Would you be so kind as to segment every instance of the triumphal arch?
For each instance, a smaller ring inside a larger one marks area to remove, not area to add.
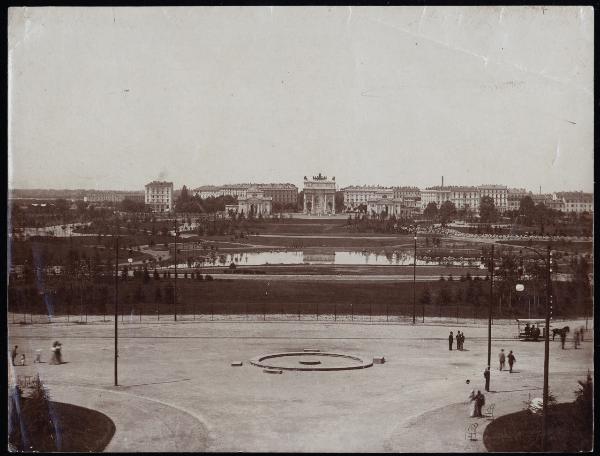
[[[335,195],[336,189],[335,176],[330,181],[326,176],[322,176],[320,172],[319,175],[309,179],[304,175],[304,201],[303,214],[320,215],[335,214]]]

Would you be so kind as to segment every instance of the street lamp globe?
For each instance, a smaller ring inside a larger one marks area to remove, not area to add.
[[[516,284],[515,288],[517,292],[521,292],[524,291],[525,287],[522,283],[517,283],[519,284]]]

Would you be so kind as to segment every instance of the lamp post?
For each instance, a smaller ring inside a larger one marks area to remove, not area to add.
[[[546,309],[545,316],[544,359],[543,394],[542,438],[542,451],[546,451],[548,436],[547,424],[549,389],[549,337],[550,321],[552,313],[551,275],[552,273],[552,253],[550,245],[548,245],[545,259],[547,272],[546,277]],[[532,247],[522,246],[532,251],[543,259],[542,253]],[[525,287],[521,284],[517,284],[517,291],[522,291]]]
[[[173,297],[174,321],[177,321],[177,263],[177,239],[178,231],[177,222],[177,218],[175,215],[174,226],[174,232],[175,236],[174,247],[174,272],[175,276],[174,280]]]
[[[114,385],[118,387],[118,277],[118,258],[119,240],[118,231],[115,237],[115,301],[114,328]]]
[[[488,328],[488,347],[487,366],[489,367],[491,364],[491,328],[492,320],[493,298],[493,292],[494,270],[494,246],[492,243],[491,250],[491,258],[489,267],[490,273],[490,300],[489,305]]]
[[[413,316],[412,323],[415,324],[416,318],[416,259],[417,237],[417,230],[415,226],[414,244],[413,273]],[[423,315],[423,321],[424,319],[424,313]]]

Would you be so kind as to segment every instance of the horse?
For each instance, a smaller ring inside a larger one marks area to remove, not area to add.
[[[555,338],[555,337],[557,334],[561,336],[561,337],[565,336],[566,338],[566,334],[570,332],[570,330],[569,326],[566,326],[560,329],[555,329],[557,328],[552,329],[553,337],[553,341]]]

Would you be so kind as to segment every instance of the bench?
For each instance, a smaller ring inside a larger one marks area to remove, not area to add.
[[[467,439],[473,441],[477,440],[477,431],[478,423],[472,423],[467,426],[465,433],[465,439]]]
[[[31,386],[33,382],[32,380],[33,376],[31,375],[17,375],[17,383],[21,388],[25,388]]]

